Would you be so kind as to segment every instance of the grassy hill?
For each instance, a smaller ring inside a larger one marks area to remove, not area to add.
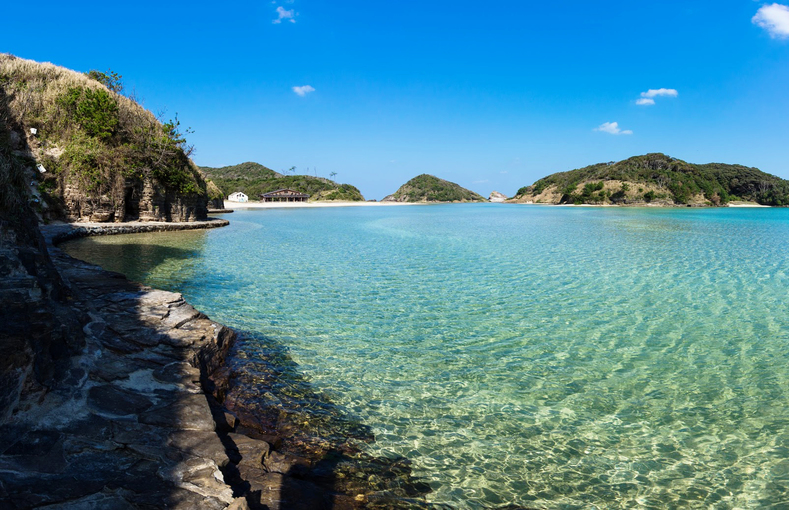
[[[0,84],[3,106],[8,112],[12,136],[9,142],[16,157],[24,159],[31,178],[36,180],[33,191],[43,214],[118,221],[141,216],[151,219],[193,219],[197,216],[205,216],[206,182],[189,158],[191,150],[181,133],[177,119],[163,123],[133,100],[121,94],[120,76],[93,71],[84,74],[47,63],[39,63],[0,53]],[[45,169],[45,174],[35,170],[39,164]]]
[[[238,191],[245,193],[252,200],[257,200],[260,194],[284,188],[288,188],[309,194],[311,201],[330,200],[355,201],[364,201],[365,199],[357,188],[348,184],[339,184],[329,179],[304,175],[284,175],[252,161],[235,165],[218,168],[206,167],[200,167],[201,171],[215,183],[223,192],[225,196]]]
[[[455,183],[438,178],[428,174],[422,174],[410,180],[399,188],[395,193],[384,198],[383,201],[407,202],[483,202],[487,200],[484,197]]]
[[[703,164],[693,164],[659,153],[633,157],[619,162],[601,163],[570,171],[552,174],[520,189],[511,201],[542,203],[609,204],[707,205],[714,206],[724,205],[732,201],[750,201],[765,205],[789,206],[789,182],[780,178],[749,167],[717,163]]]

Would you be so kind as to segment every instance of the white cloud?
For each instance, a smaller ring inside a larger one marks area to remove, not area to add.
[[[308,85],[303,85],[305,86],[296,86],[292,87],[292,89],[295,93],[301,97],[305,96],[309,93],[314,92],[315,90],[312,86]]]
[[[288,10],[284,9],[281,5],[276,8],[277,15],[278,13],[278,18],[272,21],[273,24],[280,24],[284,19],[292,23],[296,22],[295,18],[296,14],[294,9]]]
[[[633,134],[633,130],[621,130],[617,122],[605,122],[593,131],[599,131],[615,135],[629,135]]]
[[[666,96],[667,97],[678,97],[678,91],[674,89],[659,88],[661,89],[650,89],[646,92],[642,92],[641,95],[642,98],[650,98]]]
[[[763,5],[752,19],[753,23],[768,31],[773,38],[789,38],[789,6],[775,3],[769,5]]]
[[[641,98],[637,100],[636,99],[636,104],[639,105],[654,105],[655,103],[654,99],[648,98]]]

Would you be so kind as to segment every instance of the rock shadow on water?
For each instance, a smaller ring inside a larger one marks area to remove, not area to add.
[[[401,457],[386,458],[370,456],[364,452],[364,445],[375,440],[371,429],[355,420],[326,396],[318,393],[301,373],[298,366],[290,357],[285,346],[266,336],[246,332],[241,334],[229,353],[225,364],[213,373],[206,385],[225,417],[225,444],[236,462],[237,472],[230,474],[242,490],[247,490],[255,496],[251,499],[263,509],[271,499],[271,491],[279,491],[280,498],[289,503],[281,508],[438,508],[426,503],[424,497],[430,490],[429,486],[413,477],[409,460]],[[269,449],[262,453],[249,442],[263,441]]]
[[[84,237],[78,240],[63,245],[63,249],[71,255],[77,258],[93,260],[98,262],[106,269],[124,274],[133,280],[140,281],[147,280],[147,276],[156,273],[157,269],[171,261],[185,261],[199,258],[205,245],[204,232],[198,231],[186,231],[176,234],[180,236],[189,235],[195,236],[194,247],[186,248],[166,245],[158,243],[150,244],[146,242],[118,242],[118,238],[112,239],[106,238],[109,242],[98,241],[95,237]],[[179,272],[169,275],[171,280],[178,279]],[[178,287],[178,282],[174,281],[170,288]],[[134,234],[138,236],[146,234]]]

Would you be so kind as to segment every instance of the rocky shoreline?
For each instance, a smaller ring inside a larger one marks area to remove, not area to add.
[[[41,227],[41,231],[48,244],[52,246],[71,240],[83,237],[140,233],[206,229],[223,227],[229,225],[229,220],[210,218],[203,221],[181,222],[140,222],[110,223],[90,222],[68,223],[55,223]]]
[[[0,498],[3,508],[136,508],[279,509],[426,508],[423,497],[430,488],[413,480],[407,460],[370,458],[361,453],[359,446],[373,437],[364,427],[350,422],[299,378],[286,354],[261,338],[249,338],[213,321],[189,305],[180,294],[153,289],[127,280],[122,275],[73,259],[53,245],[65,240],[86,236],[223,226],[225,219],[183,224],[154,223],[53,225],[42,228],[52,262],[71,293],[70,304],[83,326],[85,345],[81,352],[67,359],[66,378],[45,392],[24,393],[13,416],[0,429]],[[245,359],[245,342],[263,350],[254,360]]]

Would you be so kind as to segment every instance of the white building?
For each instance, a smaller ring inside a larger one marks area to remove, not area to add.
[[[228,198],[228,201],[235,202],[247,202],[249,197],[245,194],[241,192],[235,192],[231,194],[230,194]]]

